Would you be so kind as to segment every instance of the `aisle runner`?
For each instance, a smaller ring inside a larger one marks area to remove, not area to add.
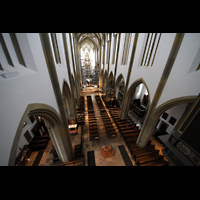
[[[88,166],[96,166],[95,161],[94,151],[88,151],[87,154],[87,158]]]
[[[133,166],[132,162],[131,161],[125,148],[124,145],[122,145],[118,146],[118,147],[123,158],[124,162],[126,166]]]

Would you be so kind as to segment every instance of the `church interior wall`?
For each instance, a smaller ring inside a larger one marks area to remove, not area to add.
[[[0,115],[1,141],[3,141],[0,146],[0,165],[7,165],[14,137],[20,121],[23,114],[27,107],[31,103],[43,103],[52,106],[59,113],[56,101],[46,64],[39,36],[39,34],[35,33],[29,33],[26,35],[29,43],[26,47],[31,48],[26,51],[32,52],[30,57],[26,57],[27,63],[31,63],[34,59],[34,61],[37,71],[30,70],[28,64],[26,69],[24,66],[24,70],[32,71],[32,73],[21,76],[21,71],[19,71],[20,76],[14,77],[7,79],[1,77],[0,84],[1,84],[0,95],[0,110],[2,114]],[[66,66],[62,66],[58,68],[57,72],[62,86],[63,82],[63,77],[68,78],[68,75]],[[12,57],[12,49],[8,45],[10,53]],[[18,70],[18,68],[16,69],[14,65],[14,70]],[[28,62],[28,58],[31,60]],[[4,38],[6,41],[7,37]],[[14,64],[17,62],[15,60]]]
[[[135,56],[134,60],[130,77],[129,86],[136,80],[139,78],[143,78],[147,85],[149,90],[150,96],[151,97],[150,101],[152,101],[154,95],[158,84],[160,80],[163,71],[172,46],[175,35],[175,32],[174,34],[170,33],[165,35],[164,33],[161,37],[160,46],[158,50],[154,63],[155,64],[151,67],[152,66],[145,67],[147,66],[140,66],[141,61],[142,57],[141,54],[143,54],[145,35],[145,33],[140,33],[139,36],[135,54]]]
[[[124,79],[126,85],[127,74],[128,72],[128,65],[121,65],[123,52],[124,44],[125,37],[125,33],[121,33],[121,37],[120,41],[119,52],[118,59],[117,68],[116,77],[118,77],[122,72]],[[131,54],[130,51],[129,53]],[[132,44],[131,45],[132,47]]]
[[[108,44],[107,39],[107,35],[106,33],[105,40],[105,52],[104,65],[104,73],[106,69],[107,70],[108,70],[107,57],[107,52]]]
[[[180,49],[169,77],[164,89],[161,97],[158,103],[158,106],[165,102],[166,101],[171,99],[185,96],[189,96],[198,95],[200,91],[199,92],[199,87],[197,87],[200,83],[200,70],[189,73],[189,71],[195,59],[198,59],[198,62],[196,62],[196,67],[197,69],[199,62],[200,64],[200,57],[196,58],[196,56],[198,52],[200,47],[200,43],[196,42],[200,40],[200,35],[198,34],[190,33],[186,33],[183,39]]]
[[[5,58],[2,46],[0,43],[0,58],[1,64],[4,70],[0,70],[0,124],[1,130],[0,161],[0,165],[7,165],[8,163],[10,152],[19,123],[28,105],[36,103],[46,104],[52,107],[59,113],[59,110],[56,101],[44,55],[39,34],[37,33],[15,33],[25,62],[26,67],[19,63],[12,41],[10,37],[9,33],[2,33],[3,37],[13,62],[14,66],[9,65]],[[200,75],[200,70],[195,70],[198,66],[200,62],[200,44],[196,41],[200,41],[200,34],[185,33],[183,40],[169,77],[157,105],[157,107],[167,101],[179,97],[199,95]],[[141,78],[144,80],[147,86],[152,100],[166,64],[176,33],[163,33],[160,41],[154,63],[153,67],[140,66],[145,44],[147,33],[140,33],[138,39],[136,50],[128,87],[129,88],[133,82]],[[51,39],[50,39],[54,61],[56,67],[60,88],[62,93],[63,87],[63,80],[66,80],[71,90],[69,79],[64,49],[62,33],[56,33],[61,64],[57,64],[55,58]],[[126,65],[121,65],[124,46],[124,42],[126,33],[121,33],[119,52],[116,75],[116,79],[122,73],[125,83],[126,82],[134,39],[134,33],[132,33],[128,58]],[[182,104],[166,111],[169,115],[165,122],[169,124],[167,131],[169,133],[172,131],[175,124],[173,126],[168,123],[168,119],[172,116],[177,119],[177,123],[185,109],[186,104]],[[68,53],[71,73],[74,74],[70,42],[69,37],[69,33],[66,33]],[[114,36],[111,37],[110,65],[108,76],[112,70],[114,76],[115,68],[115,61],[113,65],[112,63]],[[105,73],[108,69],[107,58],[107,34],[106,34],[104,66],[103,74],[105,79]],[[1,75],[10,72],[16,72],[19,74],[10,78],[5,78]],[[141,99],[145,92],[144,87],[139,96]],[[77,64],[75,60],[74,45],[73,52],[75,68]],[[103,45],[100,53],[103,57]],[[102,67],[103,65],[103,59],[101,58]],[[115,55],[117,52],[117,43],[116,48]],[[71,37],[73,46],[73,37]]]
[[[114,71],[115,67],[115,61],[113,65],[112,63],[113,52],[114,44],[114,38],[112,33],[111,39],[111,43],[110,56],[110,66],[109,64],[110,68],[109,66],[109,71]],[[117,49],[117,44],[116,47]],[[116,55],[116,50],[115,53]]]
[[[66,61],[63,42],[62,35],[62,33],[56,33],[57,43],[58,41],[58,47],[61,61],[62,62],[57,64],[55,58],[54,54],[53,51],[54,53],[52,42],[51,43],[52,50],[54,61],[54,63],[56,67],[59,83],[61,91],[62,91],[63,82],[63,78],[64,80],[65,78],[69,85],[69,76],[68,74]],[[68,50],[68,54],[71,53],[70,50],[69,46],[69,42],[67,41],[68,43],[68,47],[67,45]],[[71,57],[69,54],[69,58],[71,62]],[[72,67],[72,65],[69,66]],[[50,38],[50,35],[49,36]]]
[[[185,104],[181,104],[177,106],[175,106],[165,111],[168,115],[168,117],[166,119],[162,118],[162,114],[160,117],[160,120],[156,127],[159,129],[160,126],[162,121],[166,123],[168,126],[166,130],[167,133],[170,134],[171,134],[171,133],[176,125],[183,114],[187,105],[187,103],[183,103]],[[174,117],[176,120],[177,121],[173,124],[169,123],[169,121],[171,117]]]

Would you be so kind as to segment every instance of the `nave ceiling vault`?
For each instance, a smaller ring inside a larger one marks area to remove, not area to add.
[[[89,46],[94,50],[95,48],[99,48],[99,47],[101,43],[102,37],[102,33],[76,33],[77,37],[77,40],[80,47],[85,46],[83,45],[87,45]]]

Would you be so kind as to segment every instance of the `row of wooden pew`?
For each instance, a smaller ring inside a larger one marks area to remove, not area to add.
[[[91,96],[87,96],[88,113],[89,127],[90,140],[99,140],[99,134],[96,120],[95,113],[94,114],[92,99],[91,99],[92,97]]]
[[[123,120],[119,118],[120,111],[119,107],[118,109],[109,109],[110,113],[114,120],[117,126],[133,157],[136,162],[137,166],[168,166],[168,162],[164,160],[163,159],[163,155],[159,155],[159,151],[155,149],[155,145],[151,145],[150,140],[148,143],[145,147],[137,147],[136,142],[138,138],[140,131],[132,119],[129,117]]]
[[[80,125],[81,125],[81,118],[79,117],[81,114],[82,118],[82,123],[85,124],[85,112],[84,114],[85,110],[85,105],[84,96],[80,96],[79,101],[79,106],[80,104],[79,108],[76,109],[77,113],[77,124]]]
[[[81,144],[77,145],[75,145],[74,149],[74,153],[75,157],[72,161],[66,162],[64,162],[60,161],[58,157],[53,158],[53,164],[50,166],[85,166],[85,164],[84,153],[82,151]]]
[[[103,109],[104,111],[105,108],[99,95],[95,95],[95,97],[97,104],[99,108],[99,110]]]
[[[50,137],[49,138],[49,133],[43,121],[39,122],[37,122],[35,126],[34,126],[32,130],[31,130],[34,135],[34,136],[28,146],[29,146],[29,147],[32,151],[36,151],[43,150],[45,149],[49,141]]]
[[[91,96],[87,96],[87,99],[88,111],[91,110],[93,110],[93,105],[91,97],[92,98]]]
[[[110,100],[105,96],[107,95],[102,95],[102,98],[105,104],[108,109],[111,108],[119,108],[120,106],[117,100],[118,99]]]
[[[116,132],[114,127],[113,126],[110,118],[107,113],[107,111],[106,111],[101,99],[99,95],[95,95],[95,96],[97,103],[97,104],[99,108],[103,123],[104,123],[104,125],[106,132],[108,138],[112,138],[117,136],[117,132]]]
[[[99,140],[99,134],[97,124],[95,115],[94,110],[92,111],[88,111],[89,128],[90,138],[90,140]]]
[[[112,124],[110,117],[108,115],[106,110],[101,110],[100,113],[101,113],[102,121],[103,121],[106,132],[108,138],[112,138],[117,136],[117,133],[113,125]]]

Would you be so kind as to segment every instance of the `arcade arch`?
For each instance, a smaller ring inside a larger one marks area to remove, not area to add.
[[[185,97],[180,97],[169,100],[158,106],[155,110],[151,115],[149,119],[147,125],[144,121],[144,123],[137,141],[138,145],[141,147],[145,146],[152,135],[158,121],[160,117],[163,113],[169,109],[182,104],[187,103],[192,103],[196,100],[197,96],[183,96]],[[181,120],[182,116],[180,119]]]
[[[21,134],[24,122],[28,116],[39,116],[43,118],[48,128],[50,136],[53,142],[53,144],[55,148],[59,158],[61,161],[66,162],[70,161],[73,157],[73,149],[71,141],[71,138],[66,135],[68,134],[69,136],[69,130],[65,130],[61,120],[60,116],[56,110],[52,107],[46,104],[36,103],[32,104],[29,104],[26,109],[21,119],[17,129],[11,150],[8,165],[10,166],[14,166],[16,157],[17,147]]]
[[[137,99],[138,97],[142,98],[140,99],[140,103],[143,103],[144,99],[143,95],[146,95],[145,99],[145,103],[146,111],[144,117],[145,117],[149,107],[150,103],[150,93],[146,83],[143,78],[139,78],[141,79],[138,79],[134,82],[131,85],[127,91],[126,96],[123,100],[122,104],[121,115],[120,113],[121,118],[125,118],[127,116],[129,108],[130,108],[130,104],[133,99]],[[142,86],[142,90],[141,87],[141,86]],[[143,85],[139,85],[141,84]]]
[[[76,118],[76,111],[74,109],[74,105],[73,103],[74,99],[72,97],[71,91],[68,84],[66,80],[64,80],[63,83],[63,87],[62,91],[63,99],[64,104],[67,117],[69,120],[70,114],[72,114],[74,119]]]

